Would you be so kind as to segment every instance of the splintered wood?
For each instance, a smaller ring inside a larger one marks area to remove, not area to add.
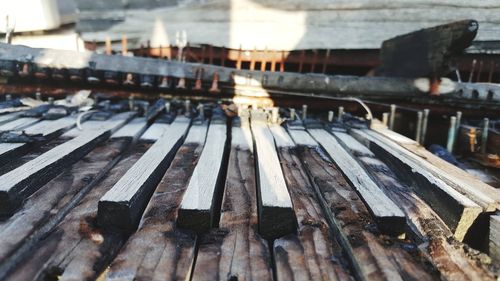
[[[262,236],[268,239],[272,239],[292,233],[296,232],[296,221],[291,200],[281,168],[274,142],[273,136],[267,125],[267,117],[265,113],[255,110],[251,112],[251,128],[255,142],[256,172],[257,178],[259,213],[259,229]]]

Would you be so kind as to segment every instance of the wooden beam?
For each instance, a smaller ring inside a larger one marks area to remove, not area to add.
[[[109,137],[111,131],[117,129],[128,120],[122,118],[121,122],[113,122],[103,126],[98,129],[88,131],[83,134],[56,147],[25,164],[1,176],[0,181],[4,183],[0,186],[0,214],[6,216],[10,216],[26,197],[30,195],[34,192],[41,186],[49,181],[65,167],[77,161],[95,147],[95,146]]]
[[[162,135],[166,132],[170,125],[166,123],[153,123],[145,132],[140,138],[141,141],[152,142],[154,142],[161,138]]]
[[[422,266],[398,245],[387,245],[385,241],[377,237],[367,225],[376,225],[369,211],[353,187],[348,183],[340,170],[325,157],[318,144],[311,146],[314,141],[305,137],[306,141],[302,143],[297,141],[299,156],[317,195],[317,199],[334,237],[343,249],[352,269],[352,273],[357,280],[403,280],[402,276],[428,279],[432,278],[423,269],[416,269]]]
[[[182,143],[189,129],[191,120],[183,117],[178,117],[167,130],[134,165],[99,201],[98,208],[98,224],[105,228],[117,228],[122,230],[129,231],[136,229],[143,211],[162,176],[170,164],[177,150]]]
[[[275,146],[273,137],[267,125],[267,118],[264,112],[253,110],[251,113],[251,128],[254,139],[257,178],[259,213],[259,231],[261,235],[267,239],[272,239],[296,232],[296,220],[292,205],[291,199],[289,195]]]
[[[11,121],[6,123],[2,125],[0,125],[0,131],[4,131],[21,130],[39,121],[40,120],[39,118],[23,117]]]
[[[258,233],[258,223],[254,161],[252,152],[253,142],[248,120],[233,120],[233,124],[231,136],[232,140],[226,181],[224,191],[219,228],[201,236],[192,280],[214,280],[219,277],[236,278],[240,280],[272,280],[271,258],[267,242]]]
[[[19,118],[22,114],[22,112],[12,112],[14,113],[9,113],[1,115],[0,116],[0,125],[2,125],[6,123],[14,120]]]
[[[207,129],[207,123],[202,124],[195,124],[191,127],[184,143],[179,149],[174,159],[159,184],[146,208],[139,228],[128,240],[110,266],[110,270],[106,274],[107,280],[153,280],[157,277],[163,280],[189,280],[195,256],[195,246],[196,236],[191,233],[175,228],[175,217],[187,185],[204,147]],[[145,245],[143,241],[156,241]]]
[[[188,186],[183,198],[178,212],[177,223],[177,227],[189,229],[198,233],[208,232],[210,228],[216,226],[218,219],[218,204],[220,204],[220,196],[223,188],[228,155],[228,143],[230,139],[227,135],[227,127],[224,119],[219,122],[213,122],[209,127],[205,147],[210,148],[203,151],[196,167],[189,182]]]
[[[493,261],[497,263],[500,262],[500,215],[496,214],[498,215],[492,215],[490,218],[489,249],[489,255],[493,260]]]
[[[276,258],[276,274],[279,280],[303,280],[302,276],[307,276],[311,280],[318,280],[323,279],[332,280],[341,279],[340,276],[347,277],[347,273],[339,264],[332,261],[331,256],[342,255],[335,241],[331,239],[325,219],[317,200],[314,190],[305,171],[302,163],[298,157],[298,153],[294,143],[282,126],[272,124],[270,127],[276,142],[279,157],[285,180],[289,190],[298,224],[297,240],[293,234],[274,240],[273,250]],[[284,258],[283,256],[296,257],[302,258]]]
[[[453,165],[433,154],[417,143],[411,141],[407,138],[401,135],[387,129],[374,129],[378,134],[371,134],[374,136],[379,136],[384,138],[385,140],[395,142],[404,149],[396,148],[409,158],[414,159],[420,163],[421,167],[432,173],[436,177],[444,181],[459,192],[466,195],[470,199],[479,205],[483,207],[485,212],[492,212],[500,208],[500,191],[454,165]]]
[[[131,111],[127,112],[123,112],[112,116],[108,119],[103,121],[99,120],[88,120],[81,124],[82,129],[76,127],[64,133],[61,137],[64,138],[73,138],[95,131],[97,131],[110,127],[110,134],[112,134],[118,130],[138,113]]]
[[[312,136],[323,148],[335,163],[342,171],[361,197],[374,217],[381,231],[394,235],[399,235],[404,233],[406,223],[404,214],[399,207],[392,202],[359,164],[340,144],[335,138],[323,129],[307,129]]]
[[[366,130],[352,129],[350,132],[352,136],[365,145],[381,159],[404,179],[406,183],[410,183],[417,187],[415,191],[421,198],[425,200],[447,225],[452,231],[457,240],[462,241],[467,231],[483,209],[471,200],[451,187],[446,183],[429,172],[422,168],[420,164],[408,158],[400,152],[389,142],[384,142],[370,135]]]
[[[413,188],[403,183],[390,168],[375,156],[368,148],[364,146],[351,136],[346,133],[335,132],[335,134],[345,147],[346,147],[356,156],[358,160],[370,173],[375,181],[383,188],[385,192],[405,213],[408,219],[409,228],[413,234],[414,240],[419,244],[419,248],[424,254],[432,265],[439,271],[442,276],[450,280],[466,279],[467,280],[486,280],[490,279],[486,270],[479,265],[464,251],[463,244],[455,240],[449,239],[452,233],[435,212],[421,199],[413,192]]]
[[[111,136],[111,139],[126,138],[131,138],[135,140],[141,136],[144,132],[146,130],[147,126],[146,118],[144,117],[137,117],[139,118],[135,118],[125,125]]]

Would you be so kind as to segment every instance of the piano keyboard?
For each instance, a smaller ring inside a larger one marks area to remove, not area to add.
[[[1,127],[8,131],[24,130],[25,134],[45,136],[44,141],[0,143],[0,280],[319,280],[493,280],[493,276],[459,247],[474,219],[488,209],[455,190],[449,180],[440,179],[395,148],[395,144],[383,141],[383,136],[367,129],[340,131],[327,127],[309,126],[307,122],[297,126],[284,126],[269,122],[269,112],[259,109],[240,109],[239,117],[229,118],[214,104],[211,118],[204,118],[204,114],[185,114],[177,107],[167,114],[162,105],[145,116],[137,111],[114,112],[108,119],[83,119],[81,129],[77,128],[75,115],[49,121],[10,113],[0,116]],[[420,183],[402,181],[399,177],[402,172],[389,165],[381,155],[400,165],[405,174],[420,179]],[[425,196],[430,188],[438,190],[436,198],[430,199]]]

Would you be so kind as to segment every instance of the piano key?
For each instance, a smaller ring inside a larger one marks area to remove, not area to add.
[[[175,121],[171,124],[165,132],[119,181],[99,200],[98,221],[101,226],[108,228],[116,228],[128,231],[136,229],[145,207],[161,178],[170,164],[177,150],[182,143],[189,129],[191,120],[184,117],[177,117]]]
[[[124,124],[131,117],[130,113],[121,113],[122,117],[120,121],[111,122],[96,129],[86,131],[81,135],[54,148],[25,164],[1,176],[0,180],[3,184],[0,187],[0,214],[6,216],[10,216],[21,203],[23,199],[30,195],[41,186],[46,183],[59,173],[64,167],[77,161],[86,154],[98,144],[108,138],[111,132]]]
[[[129,239],[111,265],[106,277],[108,281],[117,280],[153,280],[157,278],[164,280],[184,280],[189,279],[191,267],[195,257],[195,242],[196,236],[190,231],[184,231],[176,228],[175,223],[176,214],[186,188],[204,147],[207,129],[207,122],[192,125],[184,143],[179,149],[172,162],[151,198],[145,211],[138,229]],[[144,241],[156,241],[145,246]]]
[[[259,213],[259,231],[261,235],[267,239],[273,239],[296,231],[296,221],[290,196],[284,179],[276,149],[274,143],[273,135],[267,125],[267,118],[264,112],[253,110],[251,113],[251,126],[255,144],[255,151],[257,178]]]
[[[208,130],[205,147],[211,148],[203,151],[191,178],[178,212],[177,225],[181,228],[186,228],[199,233],[208,231],[218,221],[217,202],[217,198],[223,188],[224,182],[224,176],[227,163],[228,151],[227,143],[229,139],[227,135],[227,128],[225,119],[214,121],[213,118]]]

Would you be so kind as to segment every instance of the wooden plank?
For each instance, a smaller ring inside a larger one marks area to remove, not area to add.
[[[90,190],[104,177],[120,158],[122,154],[129,146],[131,140],[122,139],[114,141],[109,141],[98,146],[87,155],[73,165],[67,168],[58,176],[53,179],[28,198],[20,210],[7,220],[0,223],[0,235],[4,238],[0,239],[0,278],[4,278],[8,272],[14,268],[16,264],[28,255],[31,248],[47,235],[79,201]]]
[[[399,235],[403,233],[405,228],[406,220],[404,215],[400,208],[390,200],[375,182],[371,178],[363,168],[357,162],[340,144],[334,137],[324,130],[320,129],[308,129],[308,131],[316,141],[320,144],[330,157],[341,170],[356,190],[366,204],[376,221],[381,231],[394,235]]]
[[[130,111],[129,112],[125,112],[117,114],[112,116],[108,119],[103,121],[93,120],[86,121],[81,124],[82,129],[74,128],[65,133],[60,137],[67,138],[74,138],[79,136],[85,134],[90,131],[98,131],[104,128],[111,128],[110,133],[112,134],[118,130],[126,123],[138,113]]]
[[[205,146],[211,148],[203,151],[201,156],[191,178],[185,193],[178,212],[177,223],[178,227],[192,230],[198,233],[208,232],[210,228],[216,226],[218,219],[218,204],[220,204],[220,197],[223,187],[228,155],[228,144],[227,127],[224,120],[224,123],[211,124],[208,130],[206,142]]]
[[[99,200],[98,221],[101,226],[108,228],[116,228],[129,231],[135,229],[146,206],[149,199],[162,176],[170,164],[177,150],[182,143],[189,129],[191,120],[184,117],[178,117],[169,127],[165,133],[151,147],[141,158],[127,173],[124,177],[119,180],[113,188],[109,191]]]
[[[0,214],[6,216],[11,215],[24,199],[50,180],[61,171],[64,167],[77,161],[98,144],[108,138],[111,131],[115,129],[127,121],[122,119],[120,123],[114,122],[97,130],[90,130],[83,134],[56,147],[25,164],[1,176],[0,180],[3,184],[0,187]]]
[[[295,145],[290,146],[291,139],[286,132],[271,128],[276,141],[278,149],[278,153],[286,183],[289,189],[298,223],[297,239],[291,235],[280,238],[274,241],[273,250],[276,263],[276,274],[279,280],[343,280],[348,278],[346,271],[341,265],[333,261],[331,256],[340,256],[341,252],[335,241],[330,239],[330,234],[322,211],[317,201],[314,189],[311,184],[299,158]],[[302,257],[300,258],[284,258],[284,255],[291,257]],[[278,141],[277,138],[281,138],[286,141]],[[270,127],[279,127],[275,125]]]
[[[489,245],[489,255],[493,260],[496,263],[500,263],[500,215],[494,215],[490,217],[490,224]]]
[[[283,175],[274,142],[273,136],[266,123],[267,118],[263,112],[255,110],[251,111],[251,128],[255,142],[254,146],[256,161],[256,166],[259,212],[259,231],[262,236],[267,239],[272,239],[296,232],[296,220],[291,201]]]
[[[413,237],[418,242],[420,250],[424,252],[428,260],[440,273],[444,277],[449,280],[490,280],[491,278],[484,266],[479,265],[477,261],[473,259],[464,251],[463,244],[453,239],[447,239],[453,234],[435,212],[421,199],[413,192],[412,188],[399,180],[394,172],[371,152],[368,148],[364,146],[351,136],[346,133],[334,132],[335,136],[339,138],[344,146],[348,148],[352,154],[356,155],[358,160],[370,173],[376,182],[383,188],[385,192],[405,213],[408,219],[409,227],[413,233]]]
[[[106,280],[189,280],[190,272],[195,256],[195,236],[191,233],[176,228],[175,221],[176,214],[189,180],[203,150],[207,129],[207,123],[192,126],[184,143],[179,149],[174,159],[154,193],[146,209],[138,230],[131,236],[111,265],[109,270],[106,274]]]
[[[227,175],[225,184],[219,228],[201,236],[194,269],[192,280],[230,280],[234,279],[243,280],[272,280],[271,257],[267,242],[258,233],[258,222],[254,160],[252,152],[253,143],[250,129],[248,125],[248,120],[239,122],[233,119],[233,124],[231,136],[232,140]]]
[[[478,205],[451,187],[446,183],[421,167],[418,162],[412,161],[391,146],[389,142],[384,142],[370,135],[364,130],[353,129],[350,132],[352,136],[365,145],[389,166],[400,175],[402,180],[411,185],[416,187],[415,192],[430,205],[433,209],[453,232],[456,239],[462,241],[467,231],[483,209]]]
[[[0,125],[0,131],[23,130],[22,129],[27,127],[39,121],[40,120],[39,118],[23,117],[22,117],[6,123],[2,125]]]
[[[99,198],[112,188],[116,183],[144,153],[151,145],[139,143],[135,145],[129,153],[114,167],[106,175],[104,179],[91,189],[65,217],[41,240],[36,244],[22,262],[18,263],[7,280],[11,281],[55,279],[62,280],[95,280],[98,276],[107,266],[123,245],[128,237],[126,233],[107,231],[99,227],[96,223]]]
[[[111,139],[124,138],[131,138],[135,139],[143,134],[147,127],[146,117],[137,117],[132,120],[117,131],[111,136]]]
[[[406,137],[386,129],[376,129],[375,131],[387,139],[389,139],[403,147],[404,149],[397,148],[400,152],[412,159],[416,159],[420,158],[420,165],[435,176],[441,179],[479,205],[483,207],[486,212],[492,212],[499,208],[500,204],[500,191],[477,178],[456,166],[451,164],[437,156],[433,154],[417,143],[408,141]]]
[[[161,138],[162,135],[166,132],[170,125],[165,123],[153,123],[140,138],[141,141],[145,141],[154,142]]]
[[[6,123],[14,120],[20,117],[22,113],[23,112],[15,112],[13,113],[9,113],[1,115],[0,116],[0,125],[2,125]]]
[[[378,232],[375,222],[367,208],[354,189],[346,180],[342,173],[323,153],[317,146],[303,146],[298,150],[300,158],[314,188],[320,205],[333,235],[343,249],[352,269],[352,274],[359,280],[403,280],[403,276],[410,278],[419,278],[427,280],[433,280],[431,276],[422,269],[419,261],[415,259],[398,245],[388,243],[381,237],[375,236]]]

